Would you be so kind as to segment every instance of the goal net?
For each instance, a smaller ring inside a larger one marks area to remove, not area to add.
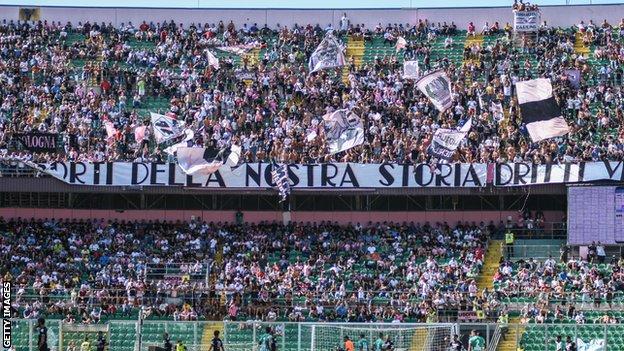
[[[358,342],[367,344],[369,350],[375,349],[375,343],[383,343],[383,347],[387,347],[392,344],[395,351],[447,351],[454,332],[454,325],[450,324],[416,325],[386,324],[318,324],[307,324],[303,326],[302,331],[304,335],[309,333],[310,340],[309,345],[309,351],[335,351],[339,347],[344,348],[346,336],[350,339],[358,349]]]

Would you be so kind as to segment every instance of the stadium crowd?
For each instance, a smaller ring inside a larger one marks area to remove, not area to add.
[[[431,162],[426,150],[436,128],[457,126],[473,116],[473,128],[454,156],[454,161],[469,162],[533,161],[539,163],[624,159],[624,94],[622,90],[624,59],[624,19],[618,24],[582,22],[572,28],[553,28],[544,23],[536,37],[524,37],[518,46],[509,25],[488,24],[480,31],[468,23],[468,34],[493,36],[495,40],[465,47],[463,60],[453,61],[435,45],[442,40],[446,49],[460,49],[455,41],[466,36],[455,23],[380,24],[372,28],[350,22],[346,13],[337,28],[316,25],[261,27],[256,24],[237,27],[231,22],[187,24],[173,22],[125,24],[36,22],[3,21],[0,25],[0,144],[1,155],[40,161],[67,160],[162,160],[171,157],[162,151],[166,145],[156,145],[148,127],[145,142],[135,142],[135,128],[148,124],[147,111],[166,113],[188,123],[196,132],[192,144],[219,147],[235,143],[243,147],[243,161],[276,160],[303,163],[344,161],[369,163],[390,162]],[[570,135],[535,143],[530,140],[514,97],[514,82],[539,76],[552,79],[556,98],[571,128]],[[307,60],[326,33],[331,31],[344,40],[345,34],[368,42],[382,37],[385,45],[392,48],[400,37],[406,39],[406,47],[397,53],[381,55],[361,65],[353,59],[346,64],[344,80],[341,69],[330,69],[308,74]],[[312,138],[326,112],[347,107],[360,116],[364,126],[365,144],[331,155],[322,131]],[[440,114],[414,86],[413,80],[402,79],[402,58],[419,60],[422,72],[442,67],[451,78],[454,106]],[[16,151],[15,133],[55,132],[64,144],[64,152],[50,153]],[[219,53],[217,47],[252,48],[253,55],[221,55],[219,69],[209,63],[210,53]],[[574,68],[582,72],[579,87],[573,86],[564,71]],[[583,55],[575,52],[576,35],[593,51]],[[502,110],[496,109],[481,101],[501,102]],[[152,101],[164,101],[164,107],[153,108]]]
[[[383,223],[342,226],[330,223],[280,225],[273,223],[234,225],[193,221],[184,223],[29,220],[0,220],[0,259],[10,264],[1,266],[2,281],[12,281],[14,293],[13,313],[26,319],[52,315],[70,322],[94,323],[111,316],[121,317],[135,315],[139,310],[146,317],[164,317],[185,320],[226,317],[234,320],[259,319],[370,321],[436,320],[440,311],[470,310],[481,305],[492,314],[501,307],[497,300],[478,291],[475,280],[482,264],[487,236],[504,229],[504,224],[460,223],[453,227],[447,224]],[[175,273],[166,275],[162,267],[184,262]]]
[[[522,308],[523,322],[539,322],[567,315],[574,319],[585,308],[599,308],[603,300],[610,308],[624,288],[623,259],[607,262],[599,242],[588,260],[568,256],[564,249],[560,259],[503,261],[493,279],[494,289],[479,290],[476,281],[482,266],[488,237],[523,228],[521,223],[458,223],[454,226],[444,223],[376,223],[339,225],[327,222],[284,225],[273,223],[247,224],[206,223],[194,220],[187,222],[146,222],[0,219],[0,260],[10,263],[0,268],[0,278],[13,284],[13,316],[25,318],[54,317],[70,322],[94,323],[113,318],[134,318],[139,312],[146,318],[172,318],[176,320],[218,319],[279,321],[307,321],[401,322],[410,321],[435,322],[444,317],[463,315],[466,319],[496,318],[507,313],[511,297],[529,298],[517,308]]]

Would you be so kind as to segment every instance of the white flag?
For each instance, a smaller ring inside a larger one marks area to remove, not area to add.
[[[464,132],[469,132],[472,127],[472,117],[468,119],[461,128],[458,128],[459,131]]]
[[[220,68],[220,66],[218,58],[211,53],[207,48],[206,50],[206,54],[208,61],[209,66],[210,66],[215,69],[215,70]]]
[[[177,154],[178,164],[183,171],[189,175],[194,175],[198,174],[207,175],[216,172],[219,168],[225,164],[231,167],[235,166],[239,161],[241,149],[240,146],[232,145],[232,147],[222,149],[198,147],[181,147],[177,149]]]
[[[157,143],[165,142],[174,138],[182,134],[183,130],[182,129],[185,123],[183,121],[179,121],[174,118],[164,115],[154,113],[150,113],[151,118],[151,122],[153,129],[154,133],[154,137]]]
[[[234,54],[239,56],[244,54],[251,50],[260,46],[261,45],[257,42],[252,42],[254,43],[226,46],[217,47],[217,49],[226,52]]]
[[[451,81],[443,70],[437,70],[420,78],[416,83],[419,90],[424,93],[437,109],[442,112],[451,107],[452,106],[451,87]]]
[[[344,66],[345,64],[345,58],[343,53],[342,46],[338,40],[332,35],[328,33],[319,45],[311,55],[309,61],[309,69],[311,73],[328,68]]]
[[[404,38],[399,36],[397,39],[396,44],[396,50],[397,52],[401,50],[402,49],[406,48],[407,44],[407,42]]]
[[[362,123],[359,116],[345,109],[341,109],[327,114],[323,116],[323,120],[325,132],[325,136],[329,149],[331,155],[339,152],[344,151],[356,146],[363,144],[364,140],[364,131]]]
[[[419,66],[418,61],[404,61],[403,68],[403,78],[406,79],[418,79],[420,75],[419,72]]]
[[[462,140],[466,137],[472,126],[472,118],[469,118],[462,127],[455,129],[457,130],[440,128],[435,131],[432,141],[428,149],[428,153],[438,158],[446,161],[450,161],[457,148],[458,148]]]
[[[179,148],[184,147],[190,147],[189,143],[193,140],[194,136],[194,132],[190,129],[186,128],[183,132],[185,136],[184,136],[183,140],[175,144],[170,146],[163,150],[165,152],[171,155],[175,155],[173,154],[176,153]]]

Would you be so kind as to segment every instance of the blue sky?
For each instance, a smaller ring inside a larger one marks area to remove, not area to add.
[[[396,8],[417,7],[421,8],[434,7],[462,7],[485,6],[510,6],[513,0],[445,0],[441,1],[429,0],[342,0],[338,1],[334,0],[297,1],[289,0],[175,0],[103,0],[97,1],[87,0],[0,0],[0,5],[47,6],[73,6],[122,7],[191,8],[323,8]],[[617,1],[609,0],[567,0],[569,4],[597,4],[622,3],[622,0]],[[541,5],[566,5],[566,0],[540,0],[535,2]]]

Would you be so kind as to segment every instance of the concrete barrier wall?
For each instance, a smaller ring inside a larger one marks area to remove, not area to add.
[[[152,8],[98,8],[64,7],[41,7],[41,18],[50,21],[73,22],[86,21],[112,23],[116,26],[126,22],[139,23],[145,21],[160,22],[171,19],[185,24],[196,23],[216,23],[220,20],[226,22],[231,20],[237,25],[256,23],[261,26],[267,24],[273,28],[277,24],[285,25],[317,23],[324,27],[331,24],[336,27],[342,15],[346,12],[352,23],[359,23],[371,27],[379,23],[404,23],[414,24],[420,19],[438,22],[455,22],[460,29],[465,29],[469,21],[473,21],[479,30],[486,21],[490,23],[497,21],[502,25],[512,21],[512,12],[509,7],[479,8],[456,8],[422,9],[413,8],[399,9],[343,9],[174,9]],[[554,26],[570,26],[578,23],[582,20],[600,22],[605,19],[615,26],[624,16],[624,4],[602,5],[548,6],[542,8],[542,19]],[[19,16],[19,6],[0,6],[0,20],[17,20]]]
[[[459,221],[478,222],[486,222],[493,221],[496,225],[500,221],[506,221],[509,215],[515,223],[519,213],[515,211],[443,211],[409,212],[402,211],[392,212],[359,212],[337,211],[331,212],[297,211],[291,213],[291,221],[296,222],[309,222],[334,221],[343,224],[352,223],[387,222],[447,222],[452,225]],[[106,210],[43,209],[37,208],[0,208],[0,217],[6,218],[34,218],[38,219],[53,218],[82,219],[127,220],[154,220],[181,221],[190,220],[192,216],[210,222],[233,222],[235,218],[235,211],[151,210],[128,210],[124,211]],[[262,221],[283,221],[283,213],[278,211],[244,211],[244,221],[255,223]],[[544,211],[546,222],[560,222],[564,215],[564,211]]]

